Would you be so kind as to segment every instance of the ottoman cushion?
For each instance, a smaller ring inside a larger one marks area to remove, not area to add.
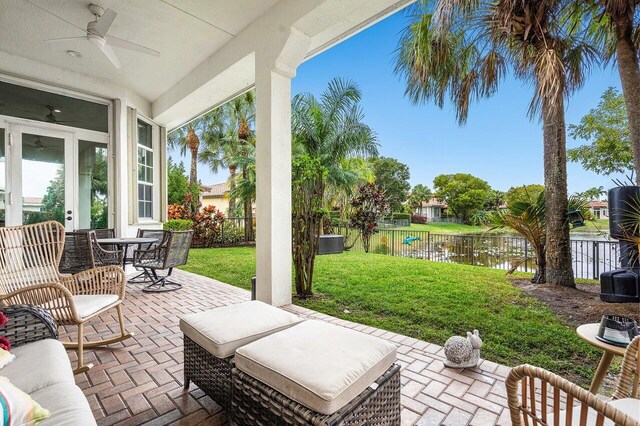
[[[381,339],[345,328],[314,320],[308,320],[295,326],[263,338],[238,349],[234,359],[237,368],[278,391],[293,400],[321,414],[332,414],[340,409],[372,384],[393,364],[396,357],[396,346]]]
[[[180,319],[180,327],[183,333],[199,345],[218,358],[226,358],[232,356],[237,348],[267,335],[290,327],[302,321],[298,316],[258,301],[250,301],[217,308],[185,316]]]

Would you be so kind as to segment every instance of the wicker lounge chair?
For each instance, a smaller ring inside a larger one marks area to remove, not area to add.
[[[611,424],[622,426],[640,426],[640,395],[639,384],[640,362],[638,355],[640,344],[640,335],[628,345],[624,358],[622,368],[615,392],[610,400],[604,399],[557,375],[540,368],[528,365],[522,365],[512,369],[506,380],[508,402],[513,426],[530,425],[548,426],[557,425],[577,425],[581,426]],[[522,399],[520,399],[519,390],[521,391]],[[635,416],[629,414],[634,412],[635,406]]]
[[[133,266],[141,269],[147,278],[151,283],[142,290],[146,292],[157,292],[177,290],[181,288],[181,284],[170,281],[167,279],[171,274],[174,267],[186,264],[191,243],[193,231],[165,231],[165,238],[157,245],[148,249],[136,250],[134,252]],[[157,274],[157,270],[167,270],[167,273],[164,277]]]
[[[0,228],[0,305],[29,304],[40,306],[48,310],[60,325],[76,325],[78,329],[78,342],[64,342],[66,348],[77,348],[78,358],[78,365],[74,373],[86,372],[92,365],[85,365],[83,355],[84,349],[116,343],[132,337],[125,329],[121,305],[125,295],[125,273],[119,266],[107,266],[90,269],[70,276],[65,276],[59,273],[58,269],[63,249],[65,233],[63,226],[57,222],[50,221],[32,225]],[[90,342],[84,342],[84,323],[113,307],[117,309],[121,335],[112,338]]]

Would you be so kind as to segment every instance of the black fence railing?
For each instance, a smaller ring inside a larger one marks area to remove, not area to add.
[[[488,267],[504,270],[512,269],[525,272],[535,272],[535,252],[525,238],[516,236],[473,234],[475,235],[437,234],[426,231],[396,230],[383,229],[371,236],[369,252],[388,255]],[[613,241],[583,240],[571,240],[574,273],[576,278],[591,279],[598,279],[600,273],[620,267],[618,243]],[[333,233],[345,235],[345,244],[350,251],[364,252],[361,238],[356,230],[342,226],[333,226]]]

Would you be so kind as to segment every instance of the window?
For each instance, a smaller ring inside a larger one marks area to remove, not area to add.
[[[154,174],[153,161],[152,126],[139,119],[137,120],[137,127],[138,139],[137,144],[138,198],[138,218],[153,219],[153,176]]]

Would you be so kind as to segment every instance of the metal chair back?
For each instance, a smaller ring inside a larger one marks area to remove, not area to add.
[[[90,232],[80,232],[70,232],[65,234],[64,247],[59,267],[60,273],[73,274],[93,268],[95,265]]]
[[[189,230],[187,231],[169,231],[169,234],[166,245],[167,248],[165,256],[164,267],[166,269],[187,264],[188,256],[192,240],[193,230]]]
[[[94,232],[97,239],[114,238],[115,238],[115,229],[113,228],[105,228],[103,229],[76,229],[75,232],[87,232],[92,231]]]

